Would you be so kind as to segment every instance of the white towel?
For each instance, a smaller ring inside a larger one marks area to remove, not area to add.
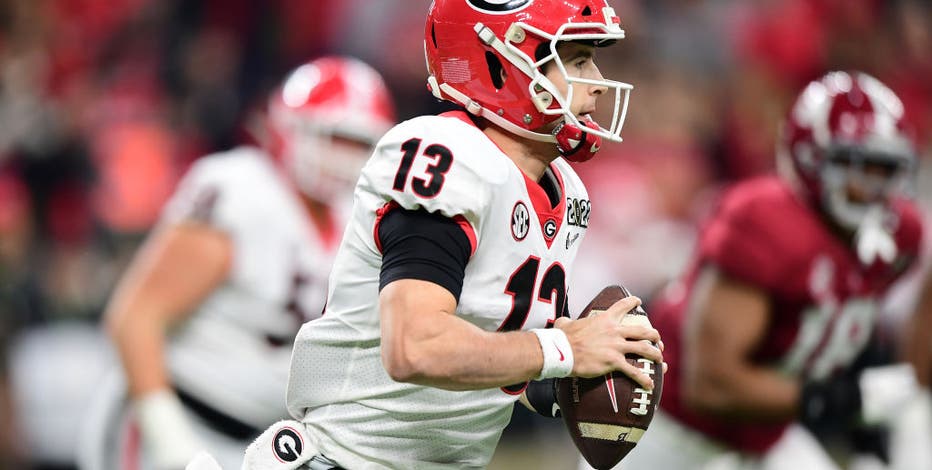
[[[242,470],[295,470],[312,459],[318,452],[314,444],[309,437],[305,427],[302,423],[291,420],[284,420],[276,423],[263,432],[246,450]]]

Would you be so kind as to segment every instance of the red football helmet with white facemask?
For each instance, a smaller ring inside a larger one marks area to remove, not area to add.
[[[471,113],[485,118],[513,134],[534,140],[554,142],[567,159],[579,161],[591,158],[603,139],[621,141],[620,135],[632,86],[618,81],[588,79],[569,76],[556,51],[559,41],[580,41],[603,47],[625,37],[619,19],[605,0],[434,0],[429,12],[425,32],[425,50],[429,74],[429,87],[436,97],[462,105]],[[579,83],[605,87],[614,93],[612,122],[606,127],[599,126],[587,116],[578,117],[571,110],[573,88],[569,86],[565,96],[541,71],[548,62],[556,66],[568,84]],[[553,133],[539,132],[543,127],[562,121]]]
[[[348,57],[325,57],[304,64],[293,70],[270,98],[268,122],[274,142],[272,151],[280,158],[301,191],[315,200],[326,202],[339,193],[349,191],[357,180],[359,171],[369,155],[372,145],[395,123],[394,106],[387,88],[380,74],[364,62]]]
[[[810,199],[841,228],[852,231],[860,229],[865,221],[883,217],[893,198],[909,195],[914,174],[916,154],[914,142],[905,125],[903,104],[892,90],[873,77],[861,72],[844,72],[836,71],[810,83],[798,98],[787,119],[779,143],[780,164],[794,179],[799,181]]]

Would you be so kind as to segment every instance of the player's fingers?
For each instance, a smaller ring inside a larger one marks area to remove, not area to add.
[[[623,373],[636,382],[643,388],[646,390],[653,390],[654,384],[652,378],[641,369],[631,364],[623,359],[621,364],[617,370]]]
[[[660,336],[659,331],[651,327],[628,325],[626,326],[621,326],[620,330],[623,337],[630,341],[639,340],[645,340],[655,344],[660,343]]]
[[[668,369],[668,364],[665,362],[663,362],[662,367],[662,373],[665,374],[667,373]]]
[[[563,329],[567,324],[568,323],[574,321],[566,317],[558,317],[554,322],[553,327]]]
[[[622,317],[630,311],[641,305],[641,299],[635,296],[628,296],[616,302],[608,309],[606,313],[616,320],[620,322]]]
[[[662,340],[657,341],[657,345],[661,352],[663,352],[665,349],[665,345]]]
[[[643,341],[632,342],[630,341],[625,344],[626,353],[638,355],[639,356],[653,361],[657,363],[663,362],[663,356],[659,349],[648,343]]]

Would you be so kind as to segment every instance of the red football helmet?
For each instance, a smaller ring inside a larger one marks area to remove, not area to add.
[[[521,137],[557,143],[562,153],[571,159],[584,160],[597,150],[600,140],[622,141],[620,135],[632,86],[618,81],[585,79],[569,76],[556,51],[559,41],[586,41],[602,47],[625,37],[619,19],[605,0],[434,0],[429,12],[425,32],[425,50],[429,75],[429,87],[436,97],[462,105],[472,114],[479,115],[508,131]],[[553,61],[567,82],[603,86],[614,92],[613,120],[606,129],[585,118],[579,119],[569,108],[573,91],[570,85],[565,97],[541,72],[543,65]],[[561,120],[565,124],[555,131],[569,133],[565,136],[533,131]],[[582,145],[587,146],[576,159],[571,157]]]
[[[910,192],[916,157],[914,141],[906,129],[903,105],[894,92],[875,78],[864,73],[836,71],[810,83],[799,96],[786,121],[780,139],[778,152],[781,168],[793,179],[799,181],[810,199],[840,227],[853,231],[858,229],[870,214],[886,214],[891,199]]]
[[[293,70],[269,99],[269,126],[274,141],[273,152],[280,158],[300,189],[308,196],[320,201],[328,201],[341,191],[347,191],[354,185],[374,143],[395,123],[394,108],[388,89],[379,73],[365,63],[349,57],[325,57],[304,64]]]

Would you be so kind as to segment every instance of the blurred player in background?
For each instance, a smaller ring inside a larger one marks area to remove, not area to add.
[[[932,312],[932,272],[927,265],[924,281],[920,289],[918,303],[912,315],[904,324],[900,332],[902,339],[900,346],[901,357],[913,366],[921,391],[911,398],[902,402],[900,409],[900,418],[891,425],[890,452],[891,470],[923,470],[932,469],[932,448],[929,444],[932,433],[932,392],[930,392],[930,380],[932,376]]]
[[[263,469],[309,462],[312,468],[481,468],[487,465],[528,381],[572,375],[595,376],[619,369],[650,389],[651,379],[627,363],[623,355],[630,352],[661,362],[661,352],[639,339],[660,340],[653,328],[620,326],[619,317],[640,303],[634,296],[621,300],[603,315],[575,321],[568,319],[566,279],[586,228],[589,203],[585,187],[567,162],[591,159],[604,140],[619,141],[630,85],[602,78],[595,61],[596,50],[624,38],[619,19],[604,0],[538,0],[534,1],[436,0],[429,10],[425,34],[430,88],[436,97],[461,105],[463,110],[412,119],[393,128],[380,141],[357,184],[353,217],[335,260],[326,312],[320,320],[304,324],[296,340],[288,391],[288,412],[302,422],[286,421],[270,428],[247,451],[246,468]],[[590,119],[599,98],[614,108],[612,121],[604,128]]]
[[[795,469],[818,470],[839,468],[810,430],[828,423],[845,427],[859,420],[872,398],[859,393],[859,373],[850,368],[872,338],[879,300],[913,263],[920,250],[921,226],[917,209],[908,195],[915,169],[915,146],[903,127],[903,104],[888,87],[864,73],[832,72],[806,86],[788,116],[779,151],[780,177],[761,177],[730,187],[704,229],[690,270],[650,308],[652,322],[665,338],[672,372],[666,376],[662,404],[644,438],[620,465],[621,469]],[[895,400],[909,387],[909,379],[898,382],[883,379],[895,389],[880,393]]]
[[[264,428],[287,415],[283,400],[293,339],[300,325],[319,316],[325,302],[327,278],[348,210],[351,188],[376,139],[394,123],[393,105],[381,76],[366,64],[352,58],[326,57],[304,64],[293,71],[271,98],[260,130],[262,146],[245,146],[199,159],[192,167],[165,208],[161,220],[124,275],[106,310],[106,326],[122,361],[123,375],[107,388],[93,414],[86,445],[81,449],[81,466],[87,470],[131,469],[181,469],[199,449],[208,449],[226,468],[239,468],[246,445]]]

